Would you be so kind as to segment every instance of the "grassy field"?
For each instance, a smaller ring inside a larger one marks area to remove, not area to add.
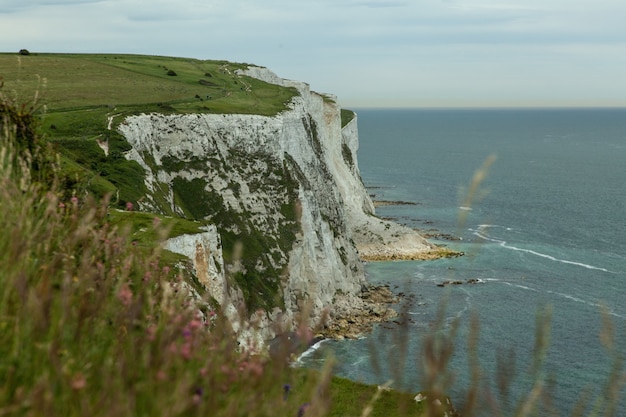
[[[298,92],[292,88],[285,88],[236,74],[237,69],[245,69],[247,65],[228,62],[166,57],[133,55],[73,54],[37,54],[25,55],[2,53],[0,57],[0,79],[3,84],[1,92],[10,101],[24,106],[41,118],[38,127],[40,134],[61,156],[62,175],[68,188],[79,194],[87,192],[98,197],[113,193],[116,197],[115,204],[123,208],[127,202],[136,203],[146,192],[143,186],[143,169],[136,163],[125,159],[122,154],[131,147],[115,128],[125,115],[150,112],[169,113],[232,113],[274,115],[286,109],[287,104]],[[110,153],[106,156],[97,144],[101,141],[108,141]]]
[[[29,100],[38,94],[50,113],[91,109],[122,112],[145,111],[154,108],[180,112],[236,113],[273,115],[285,109],[285,105],[296,93],[295,89],[285,88],[235,74],[235,70],[246,68],[246,64],[179,58],[133,55],[44,54],[24,55],[0,53],[0,72],[5,84],[5,93],[14,91],[21,101]]]

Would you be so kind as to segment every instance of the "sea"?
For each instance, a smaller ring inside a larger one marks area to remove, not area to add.
[[[586,416],[614,383],[611,376],[626,355],[626,109],[357,109],[360,144],[358,154],[361,176],[373,199],[398,203],[377,207],[377,216],[393,219],[431,236],[430,241],[464,253],[462,257],[429,261],[369,262],[365,269],[370,283],[387,285],[402,298],[397,321],[377,325],[371,333],[358,340],[323,341],[298,359],[301,366],[320,368],[332,360],[336,375],[371,384],[391,383],[394,388],[415,393],[424,389],[428,377],[428,341],[438,340],[444,371],[437,372],[440,382],[459,409],[466,403],[470,386],[482,386],[481,402],[495,404],[504,415],[512,415],[539,382],[556,415],[571,415],[580,404]],[[616,415],[626,416],[626,391],[623,387],[616,391],[621,397]],[[453,341],[454,349],[447,352],[445,340]]]

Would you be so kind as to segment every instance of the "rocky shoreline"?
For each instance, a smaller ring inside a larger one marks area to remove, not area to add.
[[[339,340],[360,338],[371,332],[376,323],[390,322],[399,315],[391,306],[399,302],[401,297],[393,294],[387,285],[379,286],[364,286],[359,296],[343,294],[337,296],[331,308],[328,312],[328,317],[325,323],[315,330],[300,328],[277,335],[268,345],[268,353],[271,358],[286,358],[290,360],[294,360],[312,346],[321,341],[327,339]]]
[[[396,317],[399,313],[390,306],[399,302],[400,297],[393,294],[387,285],[365,287],[359,296],[338,296],[330,313],[330,320],[318,333],[318,337],[341,340],[346,338],[351,339],[356,339],[370,332],[375,324],[388,321]]]
[[[373,201],[374,207],[388,206],[392,206],[407,205],[414,206],[418,205],[418,203],[406,201],[401,201],[381,200],[375,200]]]
[[[432,250],[426,251],[396,250],[390,250],[384,247],[370,249],[361,254],[361,259],[365,261],[386,261],[409,260],[433,260],[443,258],[451,258],[463,256],[463,252],[454,251],[448,248],[435,246]]]

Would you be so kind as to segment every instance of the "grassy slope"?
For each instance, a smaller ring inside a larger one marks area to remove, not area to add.
[[[21,97],[32,98],[37,90],[43,97],[50,112],[54,112],[103,107],[145,111],[146,106],[168,106],[178,112],[190,112],[239,113],[273,115],[284,109],[284,105],[296,92],[292,89],[283,88],[246,77],[234,75],[235,70],[245,68],[247,64],[235,64],[223,61],[213,61],[179,58],[132,55],[46,54],[23,56],[12,54],[0,54],[0,71],[5,83],[5,89],[15,89]],[[169,70],[175,71],[176,76],[167,76]],[[199,80],[206,81],[203,86]]]
[[[292,88],[285,88],[235,74],[235,70],[245,68],[246,64],[179,58],[134,55],[40,54],[25,56],[14,54],[0,54],[0,76],[4,84],[3,93],[20,103],[30,103],[42,112],[41,130],[44,136],[63,155],[62,166],[67,182],[67,187],[82,192],[86,190],[99,197],[112,192],[116,197],[115,203],[123,207],[127,201],[136,202],[146,191],[143,185],[143,171],[136,163],[123,158],[123,152],[129,149],[129,145],[115,130],[115,123],[122,120],[121,116],[143,112],[178,113],[234,113],[274,115],[285,109],[288,102],[298,92]],[[109,142],[110,154],[106,157],[96,142],[105,139]],[[177,75],[168,75],[172,71]]]

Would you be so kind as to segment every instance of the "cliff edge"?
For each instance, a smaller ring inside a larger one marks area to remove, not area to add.
[[[354,114],[351,120],[341,128],[341,159],[335,152],[331,161],[337,184],[343,200],[346,211],[346,217],[353,240],[358,250],[361,260],[392,260],[396,259],[413,260],[431,259],[445,256],[446,252],[433,245],[412,229],[394,222],[381,219],[375,216],[375,208],[362,183],[357,160],[357,153],[359,144],[358,135],[358,115]],[[296,87],[303,96],[311,94],[308,84],[295,81],[282,79],[272,72],[264,68],[258,67],[251,67],[241,73],[271,83],[287,87]],[[329,123],[336,123],[340,108],[335,105],[330,112],[331,116],[327,119]],[[334,104],[336,97],[324,94],[325,99]]]
[[[362,260],[367,259],[417,259],[438,250],[410,228],[375,218],[373,205],[361,180],[357,162],[358,139],[357,116],[342,127],[341,110],[333,96],[317,94],[304,83],[281,79],[266,68],[249,67],[236,73],[243,79],[251,77],[270,83],[296,88],[299,93],[289,103],[288,109],[275,116],[232,114],[143,114],[126,117],[117,129],[133,147],[125,156],[139,163],[146,170],[145,185],[150,192],[138,203],[143,210],[208,221],[213,225],[204,234],[181,236],[167,243],[167,248],[190,257],[199,280],[207,289],[211,298],[234,317],[245,307],[247,318],[254,316],[262,331],[256,335],[248,328],[247,338],[268,339],[292,326],[300,312],[308,308],[314,323],[328,314],[333,319],[350,314],[350,306],[363,311],[362,293],[367,288]]]

